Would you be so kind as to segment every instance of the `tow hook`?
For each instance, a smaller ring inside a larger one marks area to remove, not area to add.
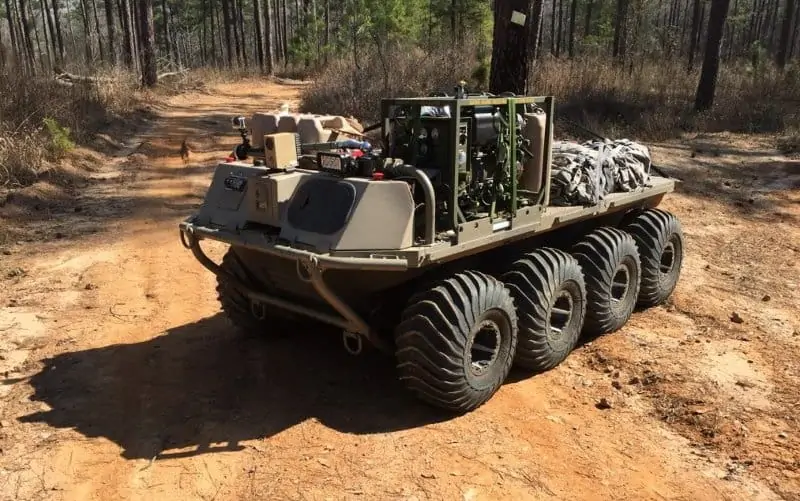
[[[347,331],[343,331],[343,344],[346,351],[352,355],[357,356],[361,354],[363,350],[363,340],[361,335]]]

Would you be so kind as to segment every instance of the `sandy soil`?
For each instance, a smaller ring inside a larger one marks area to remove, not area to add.
[[[297,98],[298,86],[243,81],[169,99],[145,129],[97,157],[89,177],[66,188],[42,183],[14,195],[0,207],[0,222],[15,239],[0,249],[0,500],[214,499],[525,500],[667,499],[716,500],[800,500],[800,353],[800,219],[800,162],[781,157],[767,140],[725,135],[691,137],[654,147],[656,160],[685,181],[663,204],[682,218],[687,241],[687,257],[680,285],[668,305],[636,314],[624,330],[583,345],[558,369],[532,379],[515,375],[487,405],[467,416],[451,419],[408,398],[395,381],[391,360],[375,355],[353,359],[342,350],[340,338],[320,332],[297,332],[273,341],[241,341],[218,313],[213,278],[179,244],[177,223],[200,204],[215,159],[224,157],[238,139],[228,123],[234,113],[273,108]],[[182,164],[177,151],[186,136],[194,149],[189,166]],[[610,409],[597,408],[601,398],[612,404]]]

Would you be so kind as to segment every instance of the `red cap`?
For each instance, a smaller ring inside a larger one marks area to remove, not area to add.
[[[384,178],[384,173],[382,172],[374,172],[372,176],[372,179],[375,180],[383,180]]]

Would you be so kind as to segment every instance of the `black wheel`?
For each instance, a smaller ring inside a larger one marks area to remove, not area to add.
[[[614,228],[598,228],[575,245],[572,252],[580,264],[585,276],[587,295],[587,312],[583,332],[591,337],[613,332],[621,328],[630,318],[636,306],[640,286],[641,268],[639,253],[634,239],[631,235]]]
[[[501,277],[514,298],[518,309],[519,340],[514,365],[531,371],[542,372],[552,369],[564,361],[577,344],[583,324],[586,310],[586,296],[584,278],[576,259],[561,250],[542,248],[526,255],[512,265],[511,269]]]
[[[279,333],[289,320],[287,316],[266,305],[254,305],[246,295],[233,283],[220,273],[217,277],[217,288],[218,300],[222,309],[231,323],[235,326],[240,333],[248,336],[261,337],[273,333]],[[224,256],[221,265],[222,270],[230,274],[246,286],[253,285],[244,265],[233,249],[229,249]]]
[[[481,273],[469,271],[457,274],[414,296],[403,313],[396,331],[396,353],[399,378],[410,391],[425,402],[454,412],[466,412],[476,409],[490,399],[504,382],[510,370],[517,342],[517,319],[513,300],[509,292],[500,281]]]
[[[636,241],[641,258],[642,269],[641,284],[638,299],[638,306],[645,308],[662,304],[673,292],[677,284],[681,271],[684,249],[684,240],[680,223],[674,215],[661,209],[648,209],[635,216],[624,228]]]

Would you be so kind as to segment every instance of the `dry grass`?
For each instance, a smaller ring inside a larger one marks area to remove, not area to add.
[[[709,113],[697,114],[692,111],[700,70],[688,74],[683,61],[644,61],[633,66],[619,67],[600,57],[592,56],[570,60],[547,57],[539,61],[531,74],[533,94],[555,96],[558,104],[558,116],[570,118],[611,137],[630,135],[643,139],[658,140],[672,137],[684,131],[777,133],[800,124],[800,80],[797,67],[782,74],[765,63],[754,69],[748,64],[723,66],[719,78],[716,105]],[[474,88],[482,88],[477,83],[485,78],[474,78],[485,66],[475,62],[472,49],[462,47],[458,50],[442,49],[427,53],[415,48],[396,47],[385,59],[373,54],[359,54],[360,70],[355,70],[353,61],[345,60],[332,63],[303,95],[303,110],[324,113],[351,114],[361,119],[373,121],[379,117],[379,102],[382,97],[417,95],[440,90],[450,90],[461,78],[470,81]],[[389,72],[383,70],[385,60]]]
[[[103,79],[98,85],[84,85],[64,86],[49,78],[27,78],[21,75],[11,74],[0,75],[0,94],[4,97],[0,105],[0,187],[23,186],[32,182],[65,153],[71,141],[83,141],[89,138],[93,133],[135,109],[141,99],[136,94],[136,82],[129,76],[122,72],[97,75]],[[55,136],[44,124],[49,120],[56,124],[59,131]]]
[[[452,92],[453,87],[461,80],[476,82],[472,77],[478,67],[473,56],[474,51],[467,49],[456,50],[443,48],[427,52],[415,47],[395,47],[384,60],[374,52],[359,53],[357,61],[351,58],[333,61],[303,93],[301,109],[317,113],[333,113],[353,116],[370,123],[380,118],[380,98],[413,96],[424,92],[441,91]]]

